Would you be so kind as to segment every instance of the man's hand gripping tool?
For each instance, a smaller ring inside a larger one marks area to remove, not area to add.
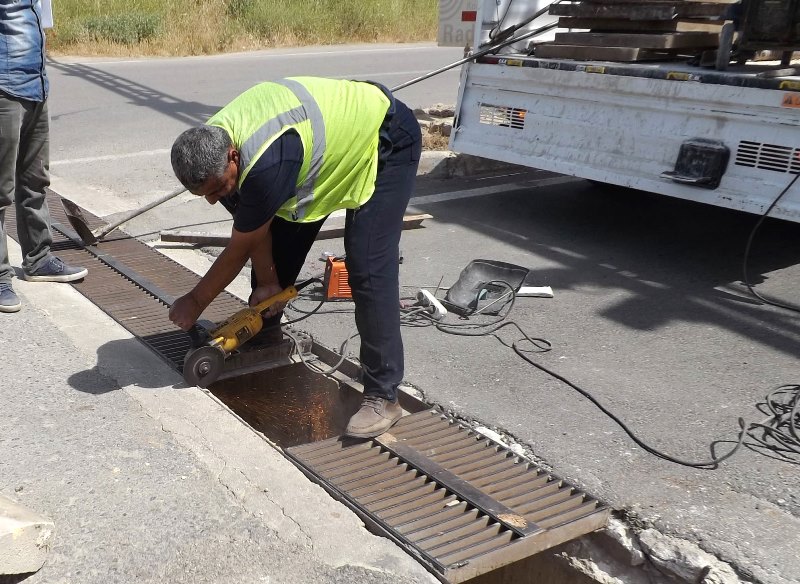
[[[298,292],[316,280],[310,279],[289,287],[279,293],[264,300],[255,306],[242,309],[209,331],[195,325],[189,332],[192,339],[193,347],[184,358],[183,375],[187,383],[205,388],[216,380],[223,370],[225,360],[237,349],[261,331],[263,324],[262,313],[275,303],[288,301],[298,296]]]

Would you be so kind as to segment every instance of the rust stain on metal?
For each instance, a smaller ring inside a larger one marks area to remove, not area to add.
[[[500,514],[499,517],[501,519],[505,522],[518,527],[522,528],[527,527],[528,523],[524,518],[518,515],[510,514]]]

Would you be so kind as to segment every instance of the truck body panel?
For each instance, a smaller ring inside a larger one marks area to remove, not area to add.
[[[764,213],[800,170],[800,78],[772,78],[757,75],[763,67],[746,66],[737,71],[710,71],[678,62],[637,64],[533,58],[518,52],[519,46],[504,54],[484,57],[463,66],[451,148],[456,151],[598,181],[759,214]],[[682,145],[697,138],[721,143],[731,153],[717,188],[680,183],[665,173],[674,171]],[[770,215],[800,222],[800,184],[783,196]],[[497,24],[489,19],[475,35],[486,39],[488,30]]]

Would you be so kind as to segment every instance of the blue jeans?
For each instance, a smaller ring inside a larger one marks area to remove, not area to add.
[[[8,248],[4,226],[6,209],[15,203],[17,230],[23,256],[23,269],[27,272],[34,272],[48,258],[52,241],[49,210],[47,206],[45,189],[49,184],[49,122],[47,102],[36,102],[15,98],[0,92],[0,282],[10,282],[13,274],[8,255]]]
[[[391,400],[396,399],[396,390],[404,375],[404,355],[400,327],[399,298],[399,244],[405,211],[413,189],[421,153],[421,135],[419,125],[410,109],[395,99],[393,116],[388,117],[381,130],[380,162],[373,195],[364,205],[357,209],[347,211],[344,238],[347,269],[355,307],[355,319],[361,342],[360,357],[365,395],[375,395]],[[295,282],[323,222],[307,223],[294,223],[275,217],[271,225],[273,241],[273,259],[280,284],[285,287]],[[265,325],[277,324],[277,319],[273,319]]]

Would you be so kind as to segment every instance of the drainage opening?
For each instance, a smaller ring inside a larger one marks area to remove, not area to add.
[[[319,441],[341,435],[344,431],[350,416],[357,411],[362,397],[358,391],[318,373],[313,373],[301,363],[236,377],[216,382],[209,387],[209,391],[249,425],[280,447],[285,448]]]

